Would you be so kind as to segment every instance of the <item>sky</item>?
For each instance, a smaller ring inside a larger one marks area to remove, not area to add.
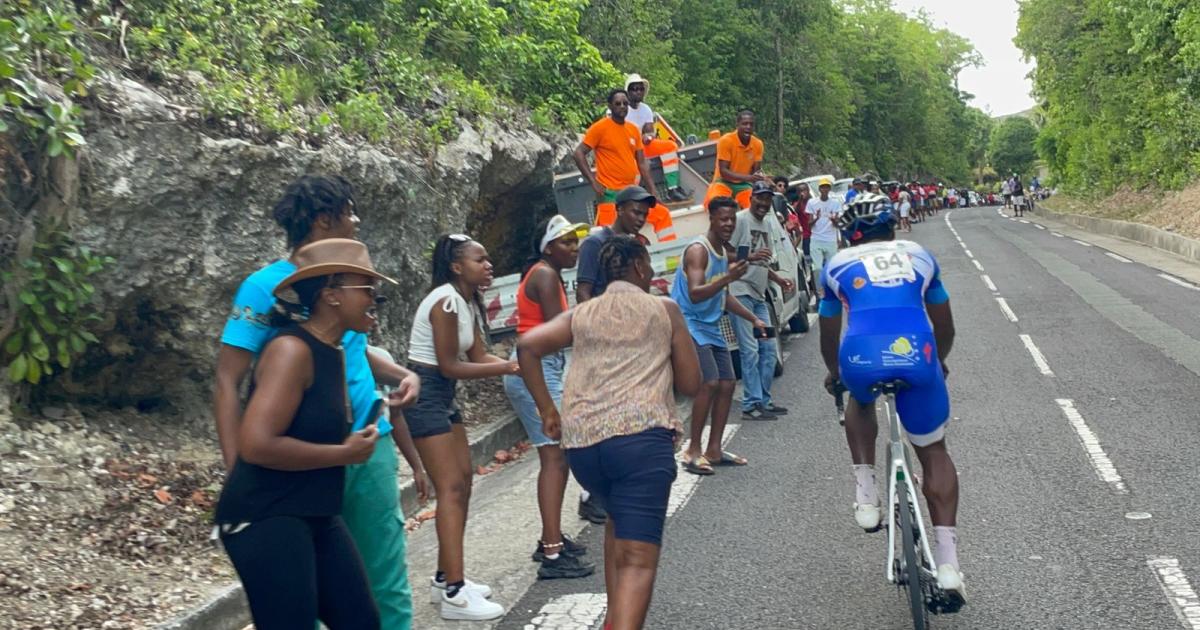
[[[1030,94],[1032,83],[1026,76],[1032,68],[1032,64],[1023,61],[1021,52],[1012,42],[1017,26],[1018,0],[893,0],[894,7],[906,13],[914,14],[923,7],[935,26],[948,29],[971,41],[983,58],[983,65],[977,68],[968,68],[960,73],[959,88],[976,96],[973,105],[995,116],[1015,113],[1033,107],[1034,101]]]

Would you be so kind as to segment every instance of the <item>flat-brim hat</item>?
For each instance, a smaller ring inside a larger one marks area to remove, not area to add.
[[[354,239],[330,238],[317,241],[304,246],[296,251],[292,259],[297,266],[297,270],[282,280],[273,291],[276,298],[294,302],[296,297],[292,287],[296,282],[311,278],[346,273],[360,274],[381,280],[396,285],[397,281],[378,272],[374,268],[365,244]]]

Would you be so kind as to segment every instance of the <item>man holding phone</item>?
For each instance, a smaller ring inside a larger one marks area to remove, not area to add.
[[[786,292],[794,289],[793,283],[777,274],[773,267],[778,265],[776,256],[778,248],[792,245],[773,211],[774,188],[767,182],[757,182],[751,187],[751,208],[739,212],[731,243],[738,251],[739,260],[745,260],[749,263],[745,275],[731,283],[730,294],[760,321],[770,321],[770,316],[767,302],[770,282],[776,284]],[[733,325],[737,338],[742,370],[743,392],[742,412],[744,420],[767,420],[787,414],[787,409],[772,403],[770,391],[777,359],[777,344],[775,328],[769,326],[757,331],[748,320],[735,319]]]
[[[699,358],[703,384],[693,401],[690,435],[691,440],[684,454],[684,470],[697,475],[712,475],[714,465],[746,465],[747,459],[722,449],[723,434],[727,422],[736,382],[731,358],[719,322],[726,312],[748,321],[756,328],[766,328],[767,324],[757,318],[737,300],[726,300],[728,286],[748,272],[749,263],[746,259],[729,262],[729,241],[736,227],[738,204],[731,196],[719,196],[709,200],[708,207],[710,227],[706,234],[697,238],[685,248],[669,295],[679,305]],[[711,410],[712,420],[707,447],[701,452],[703,428]]]

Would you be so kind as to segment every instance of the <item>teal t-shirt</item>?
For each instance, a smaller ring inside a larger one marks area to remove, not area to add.
[[[298,268],[291,261],[280,259],[250,275],[240,286],[235,296],[232,309],[221,337],[222,343],[249,351],[257,356],[278,331],[268,324],[275,299],[272,292],[280,282]],[[352,430],[359,430],[367,424],[372,406],[380,396],[367,357],[367,334],[348,330],[341,340],[346,361],[346,378],[354,419]],[[392,427],[385,412],[378,419],[377,426],[381,437],[391,433]]]

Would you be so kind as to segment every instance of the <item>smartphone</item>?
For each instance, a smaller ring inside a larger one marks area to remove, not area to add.
[[[376,424],[382,412],[384,400],[381,398],[375,400],[370,409],[367,421],[363,428]]]
[[[750,253],[750,245],[742,245],[737,248],[736,255],[736,261],[742,261],[747,260]]]
[[[775,327],[767,327],[765,328],[755,328],[754,331],[755,338],[760,339],[767,339],[776,338],[777,335]]]

